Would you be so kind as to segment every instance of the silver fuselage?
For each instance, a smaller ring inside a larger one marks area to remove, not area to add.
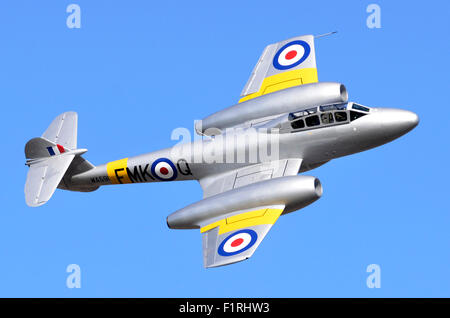
[[[414,113],[406,110],[386,108],[370,108],[370,112],[366,115],[355,120],[336,125],[325,126],[286,133],[278,133],[279,140],[278,159],[285,159],[298,158],[303,160],[300,172],[311,170],[333,159],[367,150],[387,143],[405,134],[414,128],[419,122],[418,116]],[[163,180],[152,178],[150,168],[153,162],[161,158],[167,158],[173,162],[177,170],[177,177],[172,181],[183,180],[200,180],[206,176],[220,174],[235,169],[265,161],[259,157],[250,161],[251,152],[257,150],[260,145],[255,138],[248,138],[246,144],[236,144],[230,149],[236,153],[245,153],[245,161],[236,162],[228,160],[230,156],[226,157],[230,150],[229,146],[221,159],[210,155],[213,149],[225,149],[226,138],[208,138],[182,144],[177,151],[172,147],[145,154],[127,158],[125,170],[133,177],[125,178],[119,178],[116,182],[112,182],[110,177],[111,171],[110,163],[100,165],[89,171],[73,176],[70,180],[66,180],[66,187],[69,191],[72,187],[78,190],[96,186],[118,183],[157,182]],[[216,158],[214,162],[204,159],[212,157]],[[237,131],[232,134],[244,133]],[[232,136],[229,132],[228,137]]]

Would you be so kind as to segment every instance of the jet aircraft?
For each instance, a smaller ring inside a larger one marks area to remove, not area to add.
[[[31,139],[25,146],[26,163],[29,167],[25,188],[25,199],[28,206],[36,207],[44,204],[50,199],[56,188],[89,193],[104,185],[191,180],[198,180],[203,190],[203,199],[173,213],[166,218],[170,229],[200,229],[202,236],[204,266],[208,268],[230,264],[250,258],[279,216],[304,208],[322,196],[322,185],[317,178],[300,174],[320,166],[332,160],[383,145],[411,131],[419,122],[418,115],[407,110],[369,107],[349,100],[345,86],[340,83],[318,81],[313,35],[296,37],[269,45],[265,48],[240,96],[238,103],[208,116],[196,123],[195,130],[202,137],[194,141],[145,154],[113,161],[95,166],[82,156],[87,150],[77,148],[77,113],[66,112],[56,117],[41,137]],[[276,156],[261,156],[262,141],[275,137]]]

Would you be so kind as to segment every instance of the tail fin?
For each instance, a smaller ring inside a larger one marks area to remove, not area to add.
[[[47,129],[42,136],[44,138],[54,143],[73,150],[77,148],[77,124],[78,116],[76,112],[65,112],[55,118]]]
[[[68,170],[74,171],[87,170],[95,167],[79,156],[87,151],[86,149],[76,149],[77,143],[77,113],[73,112],[67,112],[56,117],[41,137],[34,138],[27,142],[25,149],[26,163],[30,168],[28,172],[25,187],[25,200],[28,205],[34,207],[39,206],[47,202],[51,197]]]

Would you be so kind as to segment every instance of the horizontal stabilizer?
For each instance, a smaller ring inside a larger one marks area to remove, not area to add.
[[[39,137],[29,140],[25,146],[25,155],[28,160],[32,159],[36,159],[49,157],[64,153],[69,150],[68,149],[59,144],[56,144],[46,139]]]
[[[28,206],[35,207],[42,205],[50,199],[64,175],[75,156],[74,154],[65,154],[67,155],[57,156],[42,160],[36,163],[30,165],[25,186],[25,200]]]

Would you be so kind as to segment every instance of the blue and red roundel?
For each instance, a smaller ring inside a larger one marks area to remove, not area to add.
[[[258,237],[256,232],[250,229],[245,229],[236,232],[230,235],[225,239],[223,240],[218,249],[218,254],[222,256],[230,256],[238,254],[247,250],[251,247],[256,243]]]
[[[276,69],[283,70],[293,68],[299,65],[307,59],[310,54],[311,49],[308,43],[304,41],[300,40],[296,40],[286,44],[278,50],[274,57],[273,61],[273,65]]]
[[[162,181],[171,181],[176,179],[177,177],[177,170],[175,166],[169,159],[165,158],[160,158],[153,162],[151,169],[152,175],[156,178]]]

